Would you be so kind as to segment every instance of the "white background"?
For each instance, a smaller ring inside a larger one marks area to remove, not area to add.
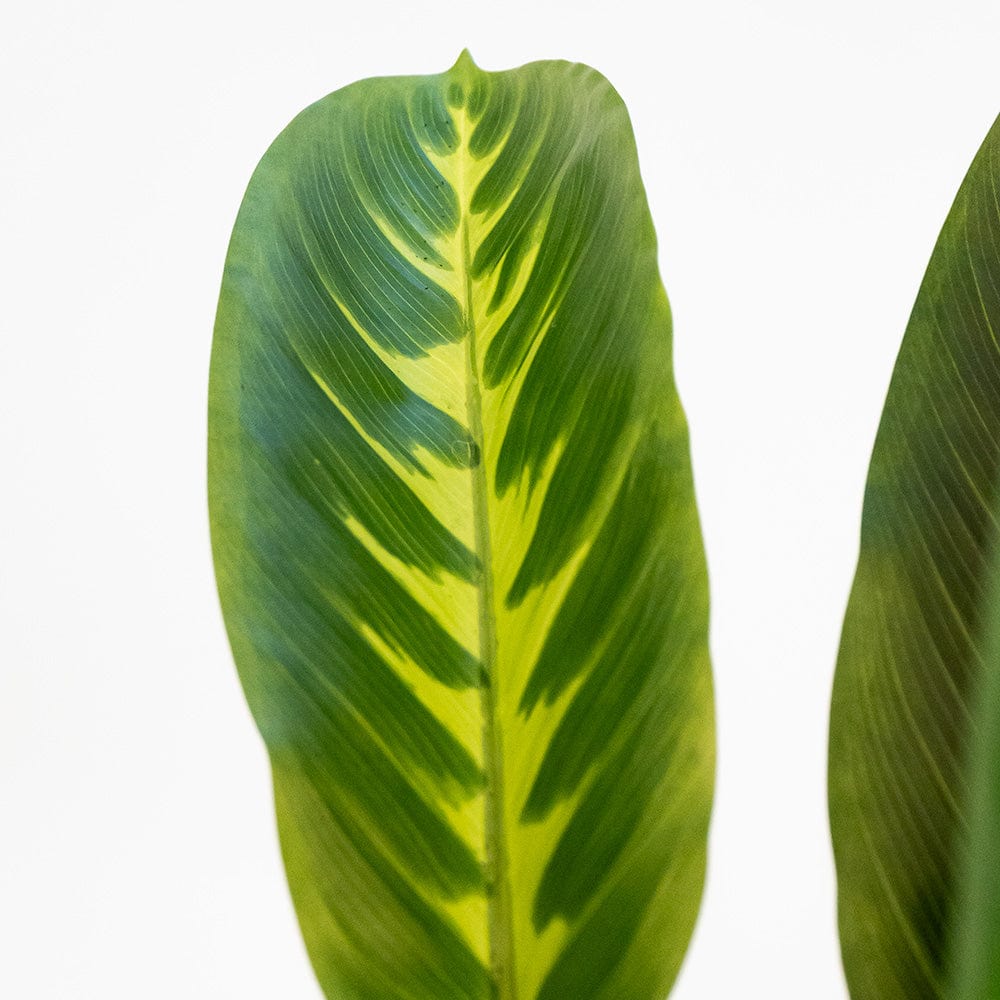
[[[266,761],[237,684],[214,595],[205,510],[205,396],[212,321],[229,231],[253,165],[279,130],[307,103],[362,76],[444,71],[467,45],[482,68],[502,70],[539,57],[586,61],[610,77],[631,109],[674,316],[677,375],[692,427],[695,470],[713,585],[713,634],[720,740],[710,877],[700,922],[674,1000],[733,997],[842,1000],[825,804],[826,711],[840,624],[855,559],[864,474],[893,359],[934,240],[965,170],[1000,106],[1000,8],[989,2],[743,0],[511,2],[469,7],[411,0],[128,3],[11,3],[0,16],[0,955],[0,996],[14,1000],[318,999],[290,907],[273,830]]]

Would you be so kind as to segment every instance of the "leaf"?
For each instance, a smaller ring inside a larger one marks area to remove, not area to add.
[[[864,504],[860,558],[846,616],[834,686],[830,738],[830,814],[839,885],[839,917],[845,971],[854,1000],[943,998],[969,1000],[1000,996],[1000,989],[973,988],[969,974],[971,951],[981,960],[989,947],[996,977],[998,939],[965,946],[986,926],[970,900],[976,894],[992,897],[993,923],[997,923],[998,840],[977,787],[996,789],[1000,774],[995,737],[1000,705],[1000,642],[991,638],[1000,589],[992,583],[1000,474],[1000,219],[1000,121],[989,133],[960,189],[931,258],[898,357],[874,449]]]
[[[367,80],[338,91],[303,112],[269,149],[250,183],[229,249],[215,333],[210,390],[210,507],[219,590],[237,666],[272,763],[279,827],[290,884],[311,959],[328,997],[415,1000],[661,998],[677,974],[701,896],[714,759],[705,566],[693,495],[686,424],[672,380],[669,307],[657,273],[655,242],[626,111],[610,84],[588,67],[548,61],[505,73],[482,73],[466,54],[441,76]]]
[[[994,547],[986,593],[986,608],[982,627],[983,675],[975,693],[974,714],[977,725],[969,740],[968,841],[960,861],[957,915],[950,975],[951,995],[957,1000],[972,1000],[1000,996],[1000,870],[997,863],[1000,844],[1000,669],[996,669],[1000,661],[1000,550]]]

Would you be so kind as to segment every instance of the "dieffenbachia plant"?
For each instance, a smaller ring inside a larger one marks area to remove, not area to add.
[[[845,969],[853,1000],[994,1000],[1000,996],[1000,556],[997,543],[1000,473],[1000,121],[988,135],[965,178],[930,261],[897,360],[873,454],[864,505],[860,559],[846,617],[834,689],[830,743],[830,812],[838,874],[840,926]]]
[[[675,978],[692,929],[703,883],[714,754],[705,564],[693,493],[685,419],[673,383],[670,310],[657,270],[656,244],[625,106],[603,76],[583,66],[549,61],[502,73],[483,73],[467,55],[440,76],[367,80],[336,92],[303,112],[272,145],[251,180],[234,230],[219,305],[211,369],[209,478],[214,557],[227,628],[249,703],[270,753],[282,850],[305,942],[326,996],[339,1000],[661,1000]]]

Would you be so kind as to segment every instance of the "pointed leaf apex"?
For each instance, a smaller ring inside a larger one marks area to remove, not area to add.
[[[450,71],[453,74],[464,74],[473,71],[479,70],[474,61],[468,48],[463,49],[456,62]]]

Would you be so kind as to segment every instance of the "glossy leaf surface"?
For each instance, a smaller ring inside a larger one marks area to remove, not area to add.
[[[976,157],[946,221],[915,304],[895,368],[873,454],[865,498],[860,559],[846,617],[834,688],[830,751],[830,815],[838,871],[840,928],[846,974],[854,1000],[978,1000],[999,995],[996,928],[1000,855],[995,809],[1000,772],[996,742],[1000,643],[991,638],[1000,590],[993,581],[1000,469],[1000,184],[1000,126],[995,125]]]
[[[550,61],[503,73],[483,73],[466,56],[441,76],[366,80],[335,93],[304,111],[270,148],[251,181],[230,246],[216,327],[210,393],[210,504],[219,590],[240,676],[272,761],[279,827],[290,885],[312,961],[327,995],[338,1000],[542,1000],[663,997],[676,975],[695,918],[702,885],[714,755],[705,568],[692,488],[686,424],[672,380],[669,307],[657,271],[656,246],[626,111],[608,82],[588,67]]]

